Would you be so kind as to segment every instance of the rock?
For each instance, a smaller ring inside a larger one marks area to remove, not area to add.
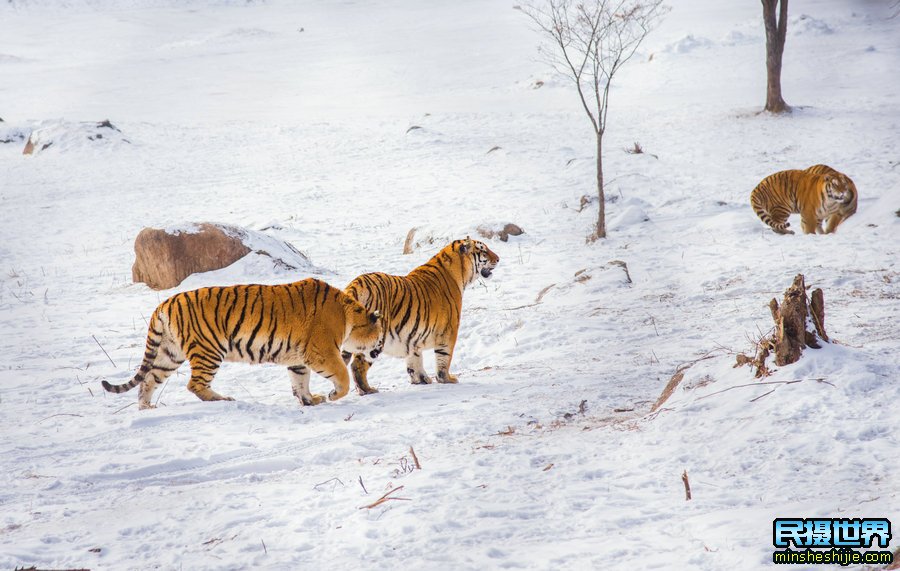
[[[284,273],[294,275],[299,271],[305,273],[318,271],[304,254],[287,242],[262,233],[231,225],[203,223],[199,224],[182,224],[164,229],[146,228],[139,233],[135,241],[136,259],[132,269],[133,281],[145,283],[153,289],[167,289],[177,286],[190,275],[225,268],[249,255],[253,257],[242,271],[267,275]]]
[[[74,149],[88,145],[95,145],[114,146],[121,143],[130,144],[129,140],[125,138],[120,130],[108,120],[97,122],[44,121],[38,127],[32,130],[23,149],[23,155],[35,155],[53,146],[66,150]]]
[[[414,250],[414,240],[417,229],[418,228],[414,227],[410,229],[404,242],[403,253],[405,255],[412,254]]]
[[[10,126],[1,119],[0,122],[4,124],[0,126],[0,144],[16,143],[20,143],[26,140],[27,132],[21,128]]]
[[[437,245],[441,247],[451,242],[454,238],[454,233],[446,229],[440,230],[427,227],[413,227],[408,231],[403,248],[403,254],[411,254],[423,247],[431,247]],[[460,236],[466,236],[463,232]]]
[[[501,227],[498,225],[490,225],[486,224],[480,225],[476,228],[477,233],[484,238],[491,239],[498,237],[502,242],[507,242],[510,236],[518,236],[524,233],[523,229],[517,225],[512,223],[507,223]]]
[[[194,232],[177,230],[171,231],[153,228],[145,228],[138,234],[134,245],[136,257],[132,270],[133,281],[145,283],[150,287],[157,290],[175,287],[191,274],[220,269],[230,265],[251,251],[239,237],[227,232],[221,226],[205,223],[199,225]]]

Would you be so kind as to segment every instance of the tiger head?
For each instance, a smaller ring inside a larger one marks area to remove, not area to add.
[[[499,261],[499,257],[482,242],[467,237],[465,240],[458,240],[453,243],[454,248],[460,255],[471,259],[473,266],[472,276],[469,281],[473,281],[479,274],[484,278],[489,278]]]
[[[842,174],[834,174],[826,177],[825,182],[825,193],[828,199],[841,204],[849,204],[854,200],[856,193],[855,185],[850,178]]]
[[[349,352],[363,354],[367,360],[377,358],[383,348],[383,324],[378,311],[369,312],[360,304],[353,302],[354,306],[347,314],[349,318],[348,328],[350,329],[349,334],[345,340],[342,349]]]

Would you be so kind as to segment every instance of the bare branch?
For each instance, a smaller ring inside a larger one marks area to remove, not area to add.
[[[537,30],[549,45],[538,49],[554,70],[574,82],[579,100],[591,124],[597,139],[597,182],[600,204],[596,237],[605,237],[605,220],[602,163],[602,137],[606,130],[611,82],[618,70],[634,56],[642,42],[667,10],[661,0],[548,0],[539,4],[535,2],[518,8],[536,25]]]

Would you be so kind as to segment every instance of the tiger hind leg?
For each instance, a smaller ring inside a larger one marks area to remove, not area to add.
[[[308,367],[304,365],[298,366],[293,366],[288,368],[294,396],[299,400],[302,405],[307,406],[317,405],[325,401],[325,396],[317,394],[312,394],[309,389],[310,371]]]
[[[454,384],[458,382],[458,377],[450,373],[449,370],[453,355],[453,346],[448,344],[443,344],[436,347],[434,351],[435,355],[437,374],[437,382],[444,383]]]
[[[417,348],[407,356],[407,372],[410,376],[410,382],[413,384],[429,384],[433,382],[431,378],[425,372],[421,350]]]
[[[220,360],[212,361],[208,355],[195,354],[188,357],[191,369],[191,377],[187,388],[200,399],[204,401],[215,401],[219,400],[234,401],[232,397],[224,396],[212,390],[210,386],[220,365]]]
[[[178,369],[185,359],[178,348],[173,344],[169,345],[163,342],[151,362],[145,361],[139,370],[139,374],[143,374],[144,378],[140,385],[138,402],[140,410],[156,408],[150,401],[157,388],[164,383],[167,378]]]
[[[766,217],[761,217],[765,223],[771,227],[773,231],[779,234],[794,234],[793,230],[789,230],[790,224],[788,221],[790,214],[789,210],[781,208],[773,208]]]
[[[375,388],[370,386],[367,379],[367,374],[371,364],[365,358],[363,354],[358,353],[353,356],[351,367],[354,383],[360,396],[377,393],[379,391]]]

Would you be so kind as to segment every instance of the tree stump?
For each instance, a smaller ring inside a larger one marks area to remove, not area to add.
[[[798,273],[790,287],[786,290],[781,304],[774,298],[768,303],[775,326],[772,336],[762,338],[758,343],[756,356],[752,359],[743,353],[738,355],[735,367],[750,364],[756,368],[755,376],[759,378],[767,376],[772,373],[766,365],[766,360],[771,353],[775,353],[775,365],[782,366],[797,362],[806,347],[817,349],[821,347],[820,341],[830,342],[825,330],[824,295],[821,289],[817,288],[812,292],[811,299],[807,296],[804,276]]]

